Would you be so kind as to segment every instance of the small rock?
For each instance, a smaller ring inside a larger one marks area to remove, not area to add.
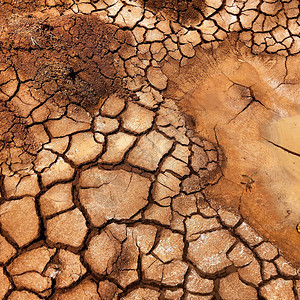
[[[98,132],[95,132],[94,135],[95,141],[98,143],[104,144],[105,142],[105,136],[102,134]]]

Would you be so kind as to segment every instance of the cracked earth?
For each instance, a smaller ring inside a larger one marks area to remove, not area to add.
[[[191,299],[241,300],[270,299],[287,300],[300,298],[299,250],[300,236],[296,229],[300,219],[300,114],[298,93],[300,81],[300,13],[298,0],[147,0],[50,0],[40,1],[2,0],[0,4],[0,299],[19,300],[51,299],[55,300],[122,299]]]

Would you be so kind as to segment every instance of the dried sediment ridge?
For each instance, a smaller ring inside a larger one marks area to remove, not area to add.
[[[297,144],[294,139],[298,129],[299,102],[296,91],[299,80],[296,66],[299,48],[299,3],[295,1],[260,2],[256,1],[180,1],[100,1],[60,1],[5,3],[0,7],[1,28],[0,79],[1,98],[0,263],[0,299],[298,299],[299,280],[297,266],[299,255],[294,249],[300,239],[295,228],[299,214],[295,198],[299,190]],[[254,177],[246,186],[239,182]]]

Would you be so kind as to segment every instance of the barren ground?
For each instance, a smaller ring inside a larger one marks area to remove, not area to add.
[[[98,1],[56,0],[35,1],[5,0],[0,3],[0,299],[76,299],[215,299],[219,300],[300,299],[299,252],[300,235],[296,228],[300,220],[300,111],[299,107],[300,61],[300,9],[298,0],[168,0],[102,0]]]

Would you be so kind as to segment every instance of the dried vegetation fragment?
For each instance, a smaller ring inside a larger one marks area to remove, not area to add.
[[[231,39],[237,43],[242,43],[254,53],[267,52],[287,55],[299,52],[298,27],[299,5],[293,0],[288,2],[224,1],[165,1],[153,0],[141,2],[112,0],[88,1],[49,0],[32,2],[26,1],[6,1],[0,8],[1,31],[0,44],[0,221],[0,299],[241,299],[275,298],[297,299],[298,271],[283,258],[276,247],[257,234],[246,222],[240,214],[218,206],[205,196],[206,189],[217,184],[223,177],[224,157],[218,141],[214,144],[196,135],[193,120],[181,112],[174,100],[165,96],[173,83],[166,77],[172,62],[184,68],[197,53],[197,46],[213,50],[229,33],[237,33]],[[254,98],[247,105],[261,103]],[[178,94],[188,92],[178,89]]]

